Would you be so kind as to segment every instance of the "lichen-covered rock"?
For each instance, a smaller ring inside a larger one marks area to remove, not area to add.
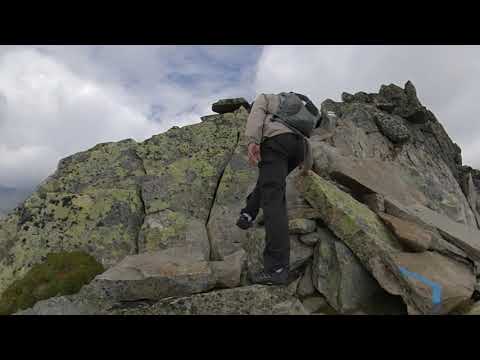
[[[232,289],[222,290],[178,298],[162,300],[152,305],[146,305],[133,308],[118,309],[111,312],[114,314],[127,315],[268,315],[291,314],[309,314],[301,306],[298,301],[290,292],[287,288],[283,287],[253,285]]]
[[[72,297],[64,296],[59,296],[40,301],[31,308],[18,312],[12,315],[83,315],[93,315],[98,312],[98,308],[88,303],[75,302]]]
[[[46,255],[52,252],[81,250],[91,254],[107,268],[124,257],[137,251],[136,244],[139,229],[143,221],[143,206],[136,179],[144,174],[141,162],[136,156],[135,151],[137,145],[132,139],[117,143],[100,144],[88,151],[74,155],[61,161],[56,172],[48,179],[13,213],[0,223],[0,293],[14,280],[22,277],[35,264],[41,262]]]
[[[379,92],[380,96],[390,102],[394,105],[392,112],[393,114],[398,115],[414,123],[424,123],[430,121],[430,115],[427,109],[423,106],[421,104],[417,97],[416,90],[413,84],[409,80],[405,85],[405,90],[393,84],[382,86]]]
[[[403,123],[403,119],[397,116],[389,116],[384,114],[380,114],[375,117],[376,122],[380,129],[382,133],[394,143],[402,144],[408,141],[410,137],[409,131],[407,127]]]
[[[61,161],[56,172],[49,178],[13,213],[0,223],[0,293],[14,280],[23,276],[28,270],[50,252],[80,250],[90,253],[107,268],[117,263],[126,256],[141,252],[163,250],[173,247],[188,247],[196,254],[201,254],[208,261],[210,254],[210,246],[205,225],[209,217],[219,180],[237,145],[240,129],[245,126],[246,112],[243,108],[233,113],[224,114],[214,119],[181,128],[175,127],[142,143],[129,140],[113,143],[100,144],[87,151],[73,155]]]
[[[316,228],[316,222],[313,220],[298,218],[290,220],[288,226],[290,235],[291,234],[309,234],[314,232]]]
[[[139,251],[153,251],[170,247],[197,244],[198,250],[208,257],[210,251],[207,232],[203,229],[209,218],[211,209],[214,203],[218,184],[236,148],[239,136],[239,129],[244,125],[246,118],[244,110],[226,114],[213,121],[207,121],[182,128],[172,129],[164,134],[157,135],[144,142],[137,152],[143,162],[146,175],[141,182],[142,196],[145,205],[146,219],[139,234]]]
[[[247,148],[248,144],[244,135],[244,128],[248,114],[242,109],[237,112],[239,131],[238,144],[225,169],[218,185],[214,203],[212,207],[207,226],[211,247],[211,259],[216,260],[220,260],[225,256],[230,254],[240,249],[246,240],[246,232],[239,228],[235,225],[241,210],[245,205],[246,197],[253,189],[257,180],[258,174],[258,169],[251,167],[248,163]]]
[[[302,235],[299,238],[301,242],[309,246],[315,246],[318,242],[323,240],[324,239],[330,240],[330,239],[334,238],[334,236],[328,228],[324,227],[317,227],[316,231],[313,233]]]

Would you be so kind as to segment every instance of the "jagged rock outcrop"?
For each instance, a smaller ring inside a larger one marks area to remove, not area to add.
[[[473,293],[475,281],[473,267],[433,252],[415,253],[409,253],[383,223],[380,218],[365,205],[339,190],[332,184],[311,172],[309,176],[301,179],[299,184],[307,200],[321,212],[322,219],[333,233],[347,245],[359,259],[363,265],[386,291],[393,295],[400,295],[407,305],[409,314],[447,313],[471,297]],[[440,308],[437,303],[433,301],[429,282],[437,284],[444,291]],[[409,274],[424,274],[417,277]],[[422,278],[431,279],[425,283]]]
[[[357,197],[368,193],[378,193],[382,195],[390,195],[400,201],[417,202],[449,217],[453,220],[477,227],[475,216],[467,199],[459,183],[461,170],[461,156],[459,147],[452,142],[439,122],[429,111],[416,105],[418,100],[408,98],[413,96],[413,85],[409,84],[405,90],[393,85],[377,94],[370,94],[367,99],[344,103],[327,102],[336,117],[336,126],[329,130],[329,137],[325,139],[325,130],[321,128],[315,130],[311,140],[315,159],[314,170],[322,176],[337,175],[337,182],[348,187],[352,187],[352,182],[342,182],[342,172],[365,186],[354,189]],[[395,122],[385,122],[384,126],[393,126],[390,132],[377,125],[377,117],[402,116],[408,116],[401,119],[410,136],[407,142],[399,143],[390,139],[388,134],[396,132]],[[381,96],[396,105],[389,113],[368,99],[377,99]],[[425,113],[425,122],[412,121],[409,114]]]
[[[262,268],[264,229],[260,220],[248,232],[236,228],[235,222],[248,194],[256,184],[258,168],[248,166],[246,141],[243,135],[250,105],[245,99],[224,99],[214,105],[215,115],[204,116],[201,123],[171,130],[140,143],[130,140],[100,145],[61,161],[56,172],[48,179],[19,207],[0,222],[0,294],[49,253],[56,251],[82,250],[94,256],[107,270],[76,294],[50,298],[19,314],[242,314],[381,313],[448,314],[473,299],[480,253],[479,219],[480,205],[480,171],[462,165],[460,149],[450,138],[434,115],[422,105],[411,81],[402,88],[393,84],[382,86],[378,94],[342,94],[342,103],[326,99],[321,105],[322,121],[311,138],[314,160],[313,172],[303,178],[294,170],[286,181],[293,281],[288,288],[250,285],[247,275]]]
[[[477,224],[480,229],[480,171],[473,169],[468,166],[462,166],[460,172],[460,185],[465,195],[476,218]]]

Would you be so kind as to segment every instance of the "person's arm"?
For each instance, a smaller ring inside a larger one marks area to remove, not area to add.
[[[245,135],[247,139],[248,144],[253,143],[259,145],[261,142],[264,122],[267,115],[267,100],[265,94],[261,94],[257,96],[247,120]]]

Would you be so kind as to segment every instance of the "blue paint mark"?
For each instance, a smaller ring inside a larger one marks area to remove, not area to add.
[[[418,280],[431,287],[432,289],[432,303],[435,305],[439,305],[441,302],[442,294],[442,290],[441,285],[438,284],[426,278],[419,274],[412,272],[411,272],[406,269],[402,267],[398,267],[403,275],[412,277]]]

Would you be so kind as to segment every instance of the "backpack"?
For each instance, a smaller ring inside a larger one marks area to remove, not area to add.
[[[295,132],[300,134],[308,138],[310,137],[314,128],[317,127],[321,115],[315,105],[304,95],[292,92],[287,93],[283,92],[279,94],[280,100],[278,111],[273,114],[272,121],[279,121],[281,122]]]

